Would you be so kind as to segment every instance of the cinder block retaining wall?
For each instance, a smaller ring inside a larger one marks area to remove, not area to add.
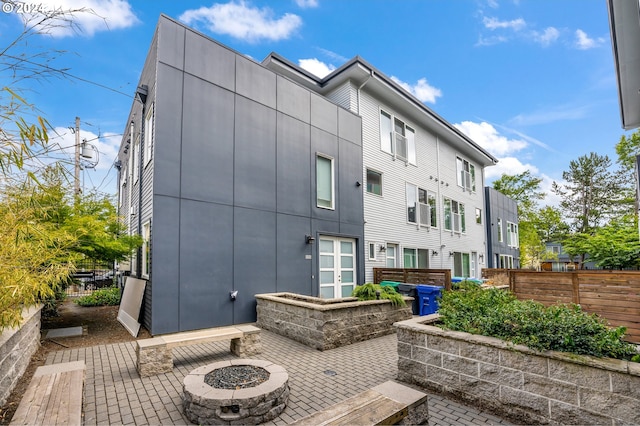
[[[412,318],[411,306],[412,298],[406,298],[407,307],[394,307],[389,300],[359,301],[355,298],[333,299],[324,299],[290,293],[257,294],[257,326],[274,332],[320,350],[326,350],[394,333],[393,323]]]
[[[41,309],[42,305],[23,310],[22,314],[23,318],[22,324],[16,328],[5,329],[0,336],[0,406],[4,404],[20,378],[25,371],[30,361],[31,357],[37,350],[40,344]]]
[[[601,425],[640,424],[640,363],[567,354],[558,352],[537,352],[523,346],[508,345],[499,339],[459,332],[444,331],[437,327],[423,324],[438,317],[434,315],[425,317],[418,321],[410,320],[396,324],[398,337],[398,379],[440,392],[458,397],[481,408],[485,408],[510,418],[519,423],[566,424],[596,424]]]

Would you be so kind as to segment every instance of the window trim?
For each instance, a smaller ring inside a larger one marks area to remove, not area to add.
[[[334,158],[330,156],[320,153],[316,153],[316,207],[329,210],[335,210],[335,165]],[[319,162],[318,161],[319,159],[328,160],[330,163],[330,170],[331,174],[330,179],[330,194],[331,200],[322,200],[325,201],[331,201],[329,206],[320,205],[320,200],[318,188],[319,180],[318,166]]]
[[[382,191],[383,183],[383,173],[371,168],[366,168],[366,192],[370,194],[382,197],[383,193]],[[372,191],[369,190],[369,175],[370,171],[373,174],[377,174],[379,177],[380,182],[379,185],[379,193]]]
[[[380,147],[381,151],[390,154],[394,160],[398,159],[402,161],[407,165],[409,164],[417,166],[417,162],[416,131],[414,126],[407,123],[407,121],[392,113],[388,112],[384,108],[379,108],[379,115]],[[403,128],[403,134],[399,135],[406,139],[406,159],[398,155],[396,133],[396,122],[401,123]],[[383,116],[389,120],[389,135],[384,135],[382,130]],[[407,136],[407,132],[411,133],[412,137]]]
[[[510,247],[514,248],[518,248],[519,247],[519,243],[518,224],[517,224],[513,222],[507,221],[507,245]]]
[[[482,209],[476,207],[475,209],[476,215],[476,224],[482,225]]]
[[[155,121],[154,110],[154,103],[152,103],[145,117],[144,159],[144,166],[146,167],[149,163],[151,159],[151,155],[154,132]]]
[[[414,225],[420,228],[437,228],[437,194],[434,192],[409,182],[405,182],[405,199],[406,215],[405,219],[408,224]],[[415,198],[415,211],[414,213],[415,221],[411,221],[409,217],[409,195],[410,189],[413,189],[413,193]],[[422,223],[422,213],[423,205],[426,206],[427,212],[425,217],[428,218],[428,223]],[[426,203],[421,202],[420,199],[421,191],[426,195]],[[431,207],[430,200],[433,200],[434,206]]]
[[[140,160],[141,160],[140,156],[141,138],[139,133],[135,138],[135,141],[132,148],[133,164],[133,181],[135,185],[139,181],[140,167]]]
[[[141,277],[148,279],[149,277],[151,263],[150,254],[151,220],[147,220],[142,226],[142,237],[143,243],[141,249],[141,255],[142,259],[141,268]]]
[[[459,155],[456,155],[456,181],[458,186],[471,193],[476,193],[476,180],[475,165],[468,160]],[[467,187],[464,177],[469,176],[469,186]]]
[[[497,230],[498,242],[504,242],[504,233],[502,227],[502,218],[498,217],[497,220]]]
[[[443,195],[443,218],[444,216],[443,224],[444,230],[459,234],[466,234],[466,213],[465,204]],[[448,206],[449,213],[449,227],[447,227],[446,212]]]
[[[370,242],[368,245],[368,260],[373,261],[377,260],[376,259],[376,243],[374,243]]]

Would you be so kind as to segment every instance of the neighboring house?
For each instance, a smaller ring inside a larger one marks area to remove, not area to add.
[[[540,265],[541,270],[545,271],[564,272],[576,270],[580,268],[579,256],[573,257],[565,253],[560,242],[548,242],[545,244],[547,252],[553,254],[553,257],[543,260]],[[602,269],[595,266],[595,263],[586,259],[583,269]]]
[[[364,240],[362,176],[362,120],[358,115],[167,17],[161,15],[145,64],[119,152],[119,212],[125,216],[130,232],[143,235],[144,245],[131,260],[131,275],[147,280],[142,324],[154,335],[158,334],[256,321],[255,294],[284,291],[327,297],[348,296],[355,285],[364,282]]]
[[[520,268],[519,231],[518,226],[519,222],[518,218],[517,203],[512,199],[491,187],[485,187],[486,217],[487,247],[487,268]]]
[[[263,62],[264,66],[292,79],[362,117],[363,135],[363,158],[362,179],[364,191],[365,247],[366,281],[373,281],[373,267],[422,268],[452,269],[454,276],[480,277],[485,253],[484,168],[498,162],[495,158],[401,87],[388,77],[360,57],[355,57],[324,78],[316,77],[273,52]]]

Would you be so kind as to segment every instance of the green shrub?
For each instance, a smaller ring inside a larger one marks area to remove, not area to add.
[[[511,292],[499,289],[481,289],[476,286],[463,285],[459,291],[444,291],[439,307],[440,318],[443,328],[500,338],[515,344],[521,344],[540,351],[550,350],[602,357],[621,359],[631,359],[637,352],[635,346],[622,340],[626,327],[609,328],[606,321],[597,315],[584,312],[579,305],[555,305],[548,307],[534,301],[520,301]]]
[[[351,296],[356,297],[360,300],[372,300],[383,299],[390,300],[394,306],[407,306],[402,295],[395,291],[394,287],[388,286],[380,286],[379,284],[367,283],[366,284],[357,286],[353,291]]]
[[[92,294],[75,299],[74,303],[79,304],[78,305],[87,307],[90,306],[109,306],[118,305],[120,302],[120,289],[116,287],[108,287],[110,288],[105,288],[94,291]]]

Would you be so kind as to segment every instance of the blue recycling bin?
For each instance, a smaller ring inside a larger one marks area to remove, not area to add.
[[[425,285],[417,285],[416,288],[420,309],[420,316],[436,313],[438,309],[438,300],[441,296],[444,287],[439,286]]]

